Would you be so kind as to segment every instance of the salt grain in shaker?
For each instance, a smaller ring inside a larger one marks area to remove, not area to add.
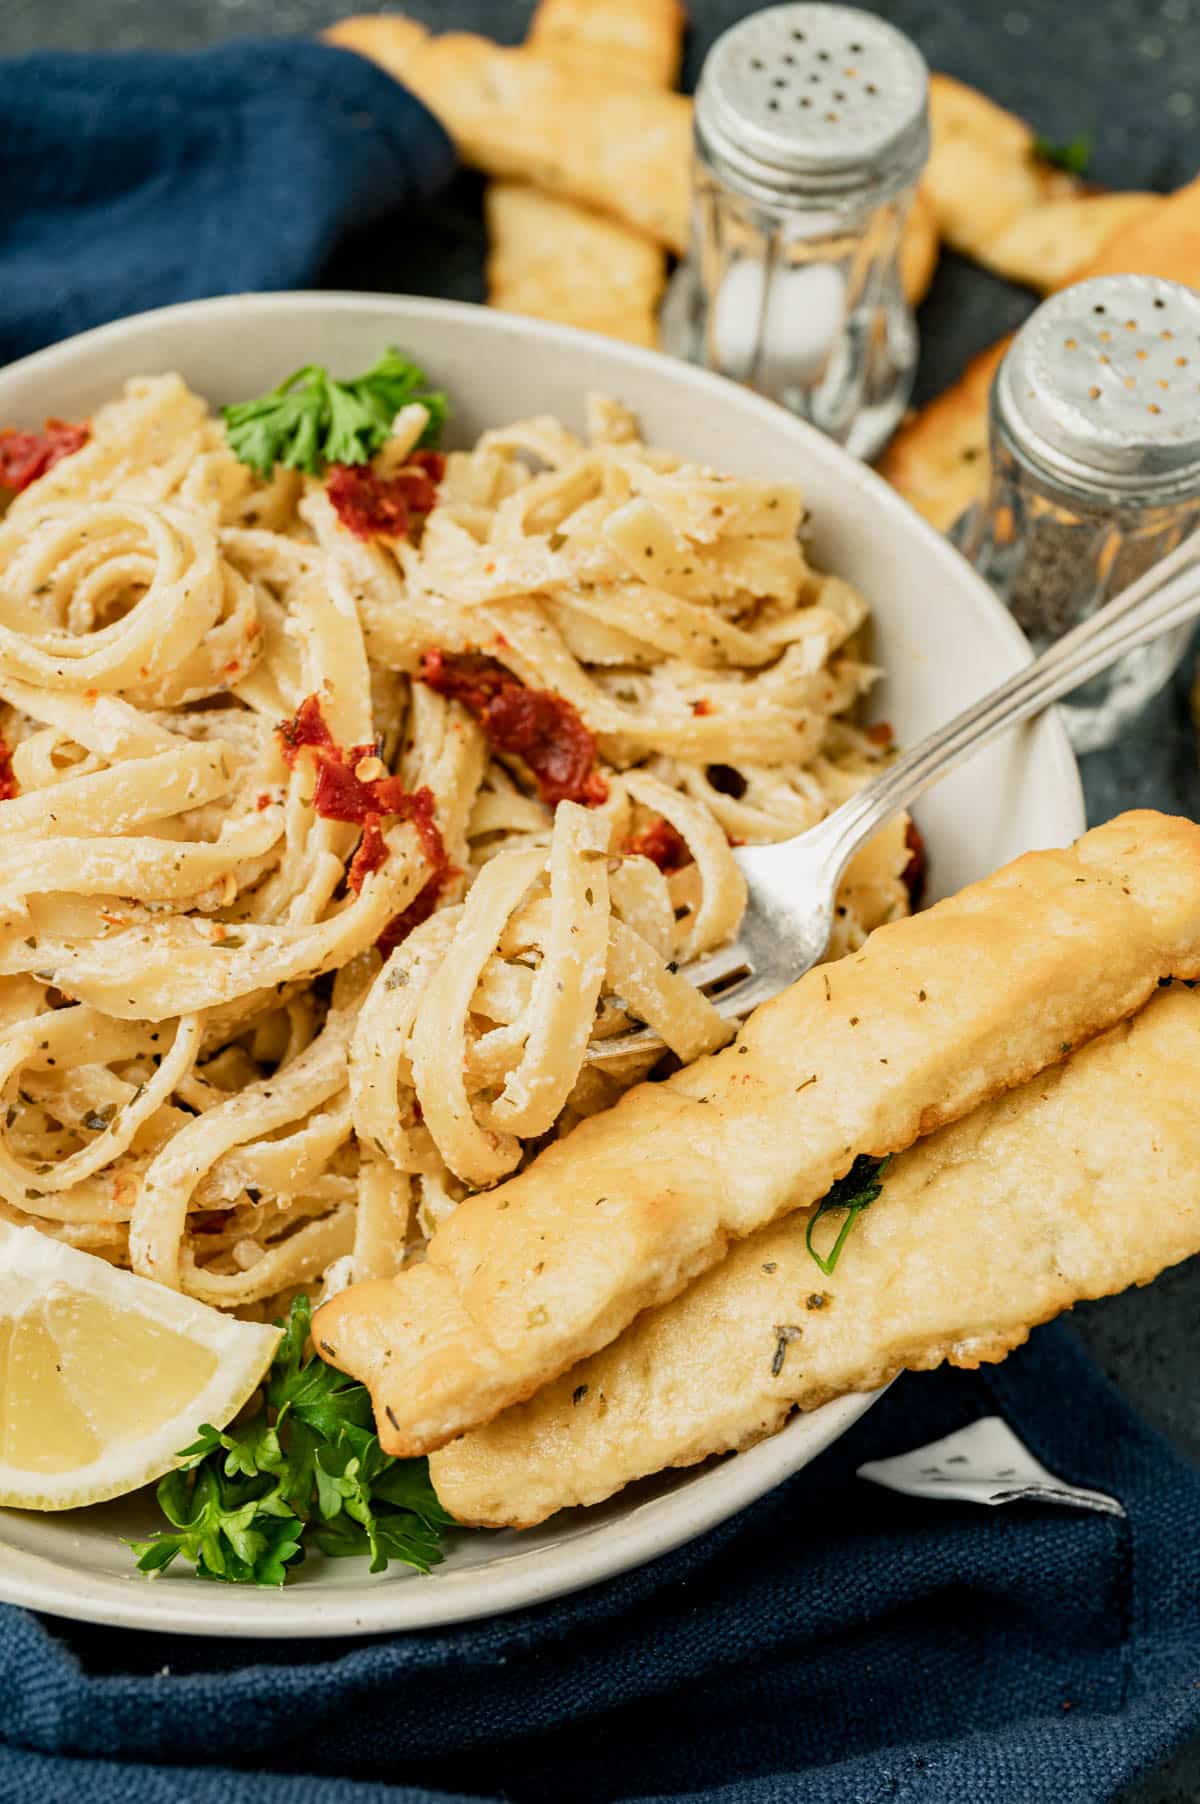
[[[1064,290],[1043,304],[1018,333],[997,372],[991,395],[990,492],[955,524],[950,537],[1000,594],[1038,651],[1088,616],[1191,533],[1200,518],[1200,293],[1154,276],[1100,277]],[[1192,628],[1184,626],[1139,649],[1068,697],[1061,707],[1075,749],[1086,752],[1110,744],[1170,677],[1186,650]]]
[[[760,389],[866,459],[881,449],[902,414],[912,383],[918,341],[898,270],[901,239],[912,192],[928,155],[927,68],[912,42],[884,21],[854,8],[829,4],[794,4],[754,13],[722,35],[705,62],[696,98],[693,217],[690,253],[674,279],[663,317],[667,349]]]

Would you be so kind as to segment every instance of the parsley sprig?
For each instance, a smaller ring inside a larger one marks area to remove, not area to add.
[[[806,1245],[810,1254],[823,1273],[828,1276],[834,1272],[846,1241],[859,1215],[881,1194],[883,1177],[890,1162],[891,1154],[881,1158],[859,1155],[848,1172],[834,1183],[815,1208],[807,1226]],[[827,1214],[836,1211],[845,1211],[845,1219],[828,1253],[823,1256],[813,1244],[813,1234],[818,1222]]]
[[[425,390],[423,372],[392,345],[367,373],[344,382],[334,379],[322,365],[304,366],[267,394],[222,408],[226,437],[237,459],[268,479],[277,464],[319,476],[328,463],[363,464],[384,444],[397,411],[415,400],[428,409],[430,417],[420,444],[436,443],[448,414],[445,394]]]
[[[381,1572],[394,1559],[426,1573],[442,1559],[442,1534],[451,1521],[432,1490],[425,1461],[400,1461],[385,1455],[373,1430],[370,1400],[365,1388],[307,1352],[311,1312],[307,1297],[296,1298],[268,1377],[259,1411],[224,1433],[203,1424],[195,1442],[178,1455],[184,1463],[160,1480],[156,1499],[171,1528],[132,1544],[140,1571],[153,1574],[182,1557],[204,1578],[279,1587],[313,1546],[328,1556],[369,1555],[371,1572]]]

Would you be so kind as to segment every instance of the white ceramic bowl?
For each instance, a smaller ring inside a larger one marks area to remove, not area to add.
[[[877,629],[876,655],[887,673],[871,705],[910,744],[1028,658],[1027,646],[1014,623],[968,566],[873,473],[780,408],[718,377],[599,337],[471,306],[421,299],[315,293],[229,298],[180,306],[119,322],[32,356],[0,372],[0,423],[35,426],[48,417],[85,418],[130,375],[176,370],[215,404],[258,393],[300,365],[317,361],[345,374],[369,365],[388,341],[402,345],[452,397],[454,440],[465,444],[485,428],[544,411],[581,428],[586,393],[597,388],[636,407],[649,440],[733,473],[797,481],[812,511],[816,561],[860,587],[871,603]],[[661,1554],[715,1525],[808,1463],[869,1407],[871,1397],[851,1397],[796,1419],[778,1436],[730,1460],[647,1482],[594,1510],[567,1514],[530,1533],[466,1534],[428,1580],[399,1570],[371,1579],[358,1561],[332,1562],[278,1593],[200,1583],[180,1571],[146,1581],[118,1537],[146,1532],[152,1515],[145,1496],[56,1517],[0,1510],[0,1597],[51,1613],[156,1630],[243,1636],[334,1635],[422,1627],[508,1611],[596,1582]],[[930,848],[932,894],[946,894],[1028,848],[1069,842],[1085,825],[1077,769],[1058,719],[1049,716],[981,752],[922,802],[918,814]]]

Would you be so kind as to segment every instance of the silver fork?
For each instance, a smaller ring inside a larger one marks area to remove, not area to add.
[[[807,832],[775,844],[740,848],[734,855],[748,882],[748,904],[737,939],[680,969],[695,984],[709,993],[724,1018],[737,1021],[791,983],[822,958],[830,939],[838,883],[850,859],[870,837],[963,759],[1004,730],[1027,719],[1136,648],[1200,613],[1200,534],[1196,534],[1027,665],[896,760],[884,772]],[[639,1029],[591,1045],[588,1062],[602,1065],[661,1044],[651,1029]]]

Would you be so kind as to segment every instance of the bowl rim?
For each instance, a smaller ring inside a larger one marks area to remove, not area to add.
[[[577,1513],[570,1531],[557,1544],[510,1548],[487,1566],[437,1570],[425,1584],[377,1580],[316,1590],[300,1586],[269,1595],[222,1587],[154,1585],[135,1573],[90,1572],[0,1538],[0,1598],[54,1615],[145,1630],[251,1638],[348,1636],[426,1628],[501,1614],[580,1590],[663,1555],[715,1526],[790,1476],[843,1434],[882,1392],[842,1397],[805,1416],[793,1416],[784,1430],[737,1455],[699,1470],[665,1494]],[[799,461],[816,462],[886,518],[887,529],[944,570],[947,584],[969,593],[1012,648],[1014,668],[1033,655],[1019,626],[975,570],[873,470],[781,406],[717,374],[588,331],[503,312],[476,303],[336,289],[233,294],[173,304],[99,326],[34,352],[0,369],[0,410],[10,387],[138,342],[159,322],[261,324],[282,313],[387,317],[398,324],[446,321],[501,342],[558,345],[582,355],[602,350],[608,366],[660,374],[668,363],[676,386],[724,410],[733,408],[794,440]],[[1059,794],[1062,813],[1081,832],[1086,816],[1079,768],[1058,715],[1043,723],[1039,755],[1046,783]]]
[[[62,339],[0,368],[0,405],[8,384],[138,338],[157,322],[274,317],[281,313],[356,313],[443,319],[505,339],[556,343],[579,352],[598,351],[633,370],[659,371],[666,363],[680,386],[710,396],[717,405],[740,407],[773,428],[794,434],[802,454],[823,463],[880,507],[899,533],[915,533],[926,555],[942,567],[950,581],[965,586],[1009,641],[1020,662],[1028,662],[1034,654],[1023,632],[979,572],[875,470],[777,403],[724,376],[654,350],[580,328],[508,312],[480,303],[379,291],[301,289],[240,292],[181,302],[131,315]],[[1086,807],[1078,765],[1058,709],[1051,709],[1044,726],[1042,756],[1053,759],[1055,787],[1062,785],[1081,829],[1086,825]]]

